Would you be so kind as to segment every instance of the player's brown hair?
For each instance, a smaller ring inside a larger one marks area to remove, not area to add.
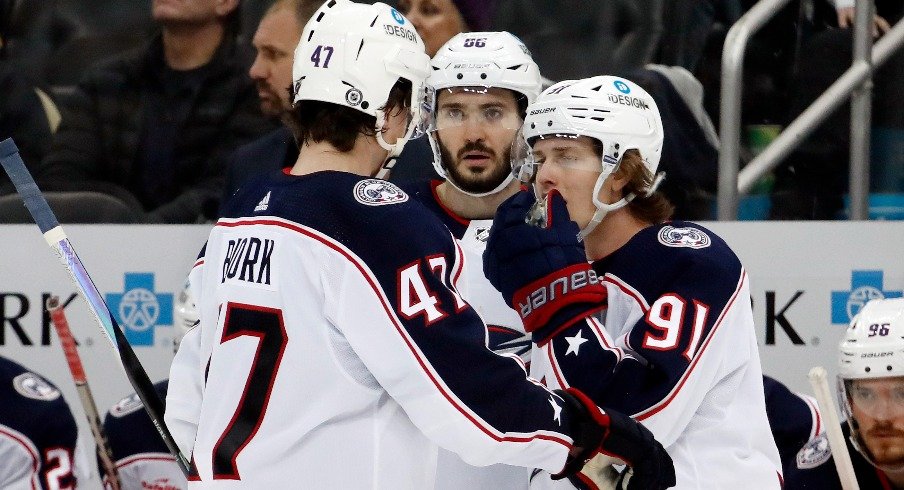
[[[358,110],[332,103],[305,100],[296,103],[288,113],[287,122],[300,146],[308,142],[328,142],[341,152],[351,151],[359,135],[375,136],[376,118]],[[400,78],[393,87],[384,108],[387,115],[393,115],[408,108],[412,89],[411,81]]]
[[[667,197],[658,190],[649,196],[645,196],[643,189],[647,189],[652,184],[654,176],[644,165],[640,154],[637,150],[631,149],[625,152],[616,174],[620,176],[629,176],[629,181],[623,189],[623,196],[633,192],[636,196],[627,206],[629,211],[639,220],[653,224],[658,224],[670,219],[674,211],[674,207]]]

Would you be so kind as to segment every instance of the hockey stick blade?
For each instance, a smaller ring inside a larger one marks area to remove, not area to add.
[[[25,165],[14,142],[10,137],[0,143],[0,163],[13,183],[34,221],[38,226],[48,244],[57,254],[60,260],[69,272],[79,292],[87,302],[97,322],[117,353],[127,376],[131,384],[142,401],[157,431],[187,477],[190,468],[186,459],[181,453],[163,421],[164,404],[156,392],[147,374],[106,304],[81,262],[54,214]]]
[[[60,304],[58,297],[52,296],[47,301],[46,308],[60,340],[61,345],[97,448],[97,454],[105,471],[112,490],[119,490],[121,485],[113,454],[108,440],[101,424],[98,410],[84,371],[83,365],[79,354],[64,311],[64,305]]]

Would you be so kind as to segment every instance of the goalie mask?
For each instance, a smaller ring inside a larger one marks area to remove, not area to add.
[[[866,304],[852,321],[840,346],[839,392],[840,404],[849,425],[853,445],[870,463],[886,471],[904,471],[904,298],[873,300]]]
[[[494,194],[507,187],[514,178],[508,170],[508,153],[523,121],[525,107],[535,100],[541,89],[541,78],[539,69],[525,45],[515,36],[507,32],[470,32],[456,35],[439,50],[431,62],[432,71],[426,82],[434,99],[430,102],[431,112],[427,134],[434,154],[433,164],[437,173],[461,192],[477,197]],[[504,167],[497,175],[489,174],[489,181],[478,183],[467,183],[461,175],[457,176],[456,159],[463,160],[465,151],[470,149],[473,154],[502,161]],[[492,103],[499,93],[499,89],[509,90],[514,95],[516,103],[514,108]],[[455,132],[467,132],[466,144],[458,151],[447,147]],[[452,98],[472,103],[438,107],[441,97],[445,100]],[[491,147],[495,138],[503,140],[501,152]],[[448,135],[446,144],[440,145],[444,134]],[[457,97],[465,93],[469,97]]]
[[[597,76],[592,78],[559,82],[545,90],[528,108],[521,134],[515,141],[512,153],[512,173],[526,184],[534,184],[538,165],[533,158],[531,147],[538,140],[548,138],[575,138],[586,136],[598,142],[602,152],[598,168],[599,172],[591,198],[596,210],[591,220],[580,232],[581,239],[586,237],[602,220],[607,213],[623,207],[636,197],[631,193],[614,203],[603,203],[598,196],[606,179],[617,170],[626,151],[633,149],[639,152],[645,168],[654,178],[651,185],[643,191],[646,196],[656,191],[664,175],[656,173],[662,152],[664,131],[657,105],[651,96],[643,89],[629,80],[611,76]],[[535,193],[540,191],[534,185]]]
[[[389,152],[386,162],[376,177],[385,177],[408,140],[417,137],[424,127],[426,90],[424,81],[429,73],[429,58],[424,51],[424,43],[409,21],[396,10],[383,3],[359,4],[346,0],[327,0],[314,14],[305,26],[294,55],[293,72],[292,103],[308,100],[332,103],[359,111],[376,118],[376,138],[381,147]],[[409,81],[412,87],[406,132],[392,145],[383,140],[382,131],[386,114],[386,105],[390,92],[400,78]]]

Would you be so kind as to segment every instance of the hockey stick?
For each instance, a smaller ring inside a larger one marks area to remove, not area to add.
[[[57,254],[60,260],[69,272],[78,290],[86,301],[97,322],[119,357],[130,383],[136,391],[159,434],[183,471],[187,476],[189,471],[188,461],[180,452],[172,436],[163,422],[163,404],[148,376],[103,299],[78,257],[53,212],[22,161],[17,147],[10,137],[0,143],[0,163],[10,178],[29,212],[50,246]]]
[[[826,371],[821,365],[810,369],[808,377],[815,394],[822,415],[825,421],[826,432],[836,468],[843,490],[860,490],[841,428],[836,406],[830,394]]]
[[[48,299],[46,307],[50,315],[52,323],[59,337],[64,354],[97,447],[97,452],[110,483],[111,490],[117,490],[121,488],[120,481],[110,446],[102,427],[96,404],[87,381],[83,366],[63,308],[57,296],[53,296]]]

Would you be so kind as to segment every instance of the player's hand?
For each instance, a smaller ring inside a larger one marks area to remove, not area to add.
[[[553,480],[569,476],[580,470],[586,462],[599,452],[618,459],[631,467],[630,475],[626,471],[616,483],[616,488],[623,488],[627,490],[655,490],[669,488],[676,484],[674,465],[669,455],[648,429],[628,416],[612,410],[601,411],[588,397],[574,388],[557,392],[565,401],[570,413],[585,421],[578,424],[575,437],[575,444],[582,450],[568,459],[562,472],[553,476]],[[596,424],[591,424],[586,420],[592,420]]]
[[[548,334],[602,308],[605,304],[606,292],[588,263],[583,245],[578,238],[579,227],[570,219],[563,197],[553,190],[546,198],[547,212],[544,227],[528,224],[525,219],[535,201],[533,193],[521,191],[501,204],[497,210],[483,256],[485,275],[512,308],[520,314],[526,330],[531,333],[545,325],[544,334]]]

